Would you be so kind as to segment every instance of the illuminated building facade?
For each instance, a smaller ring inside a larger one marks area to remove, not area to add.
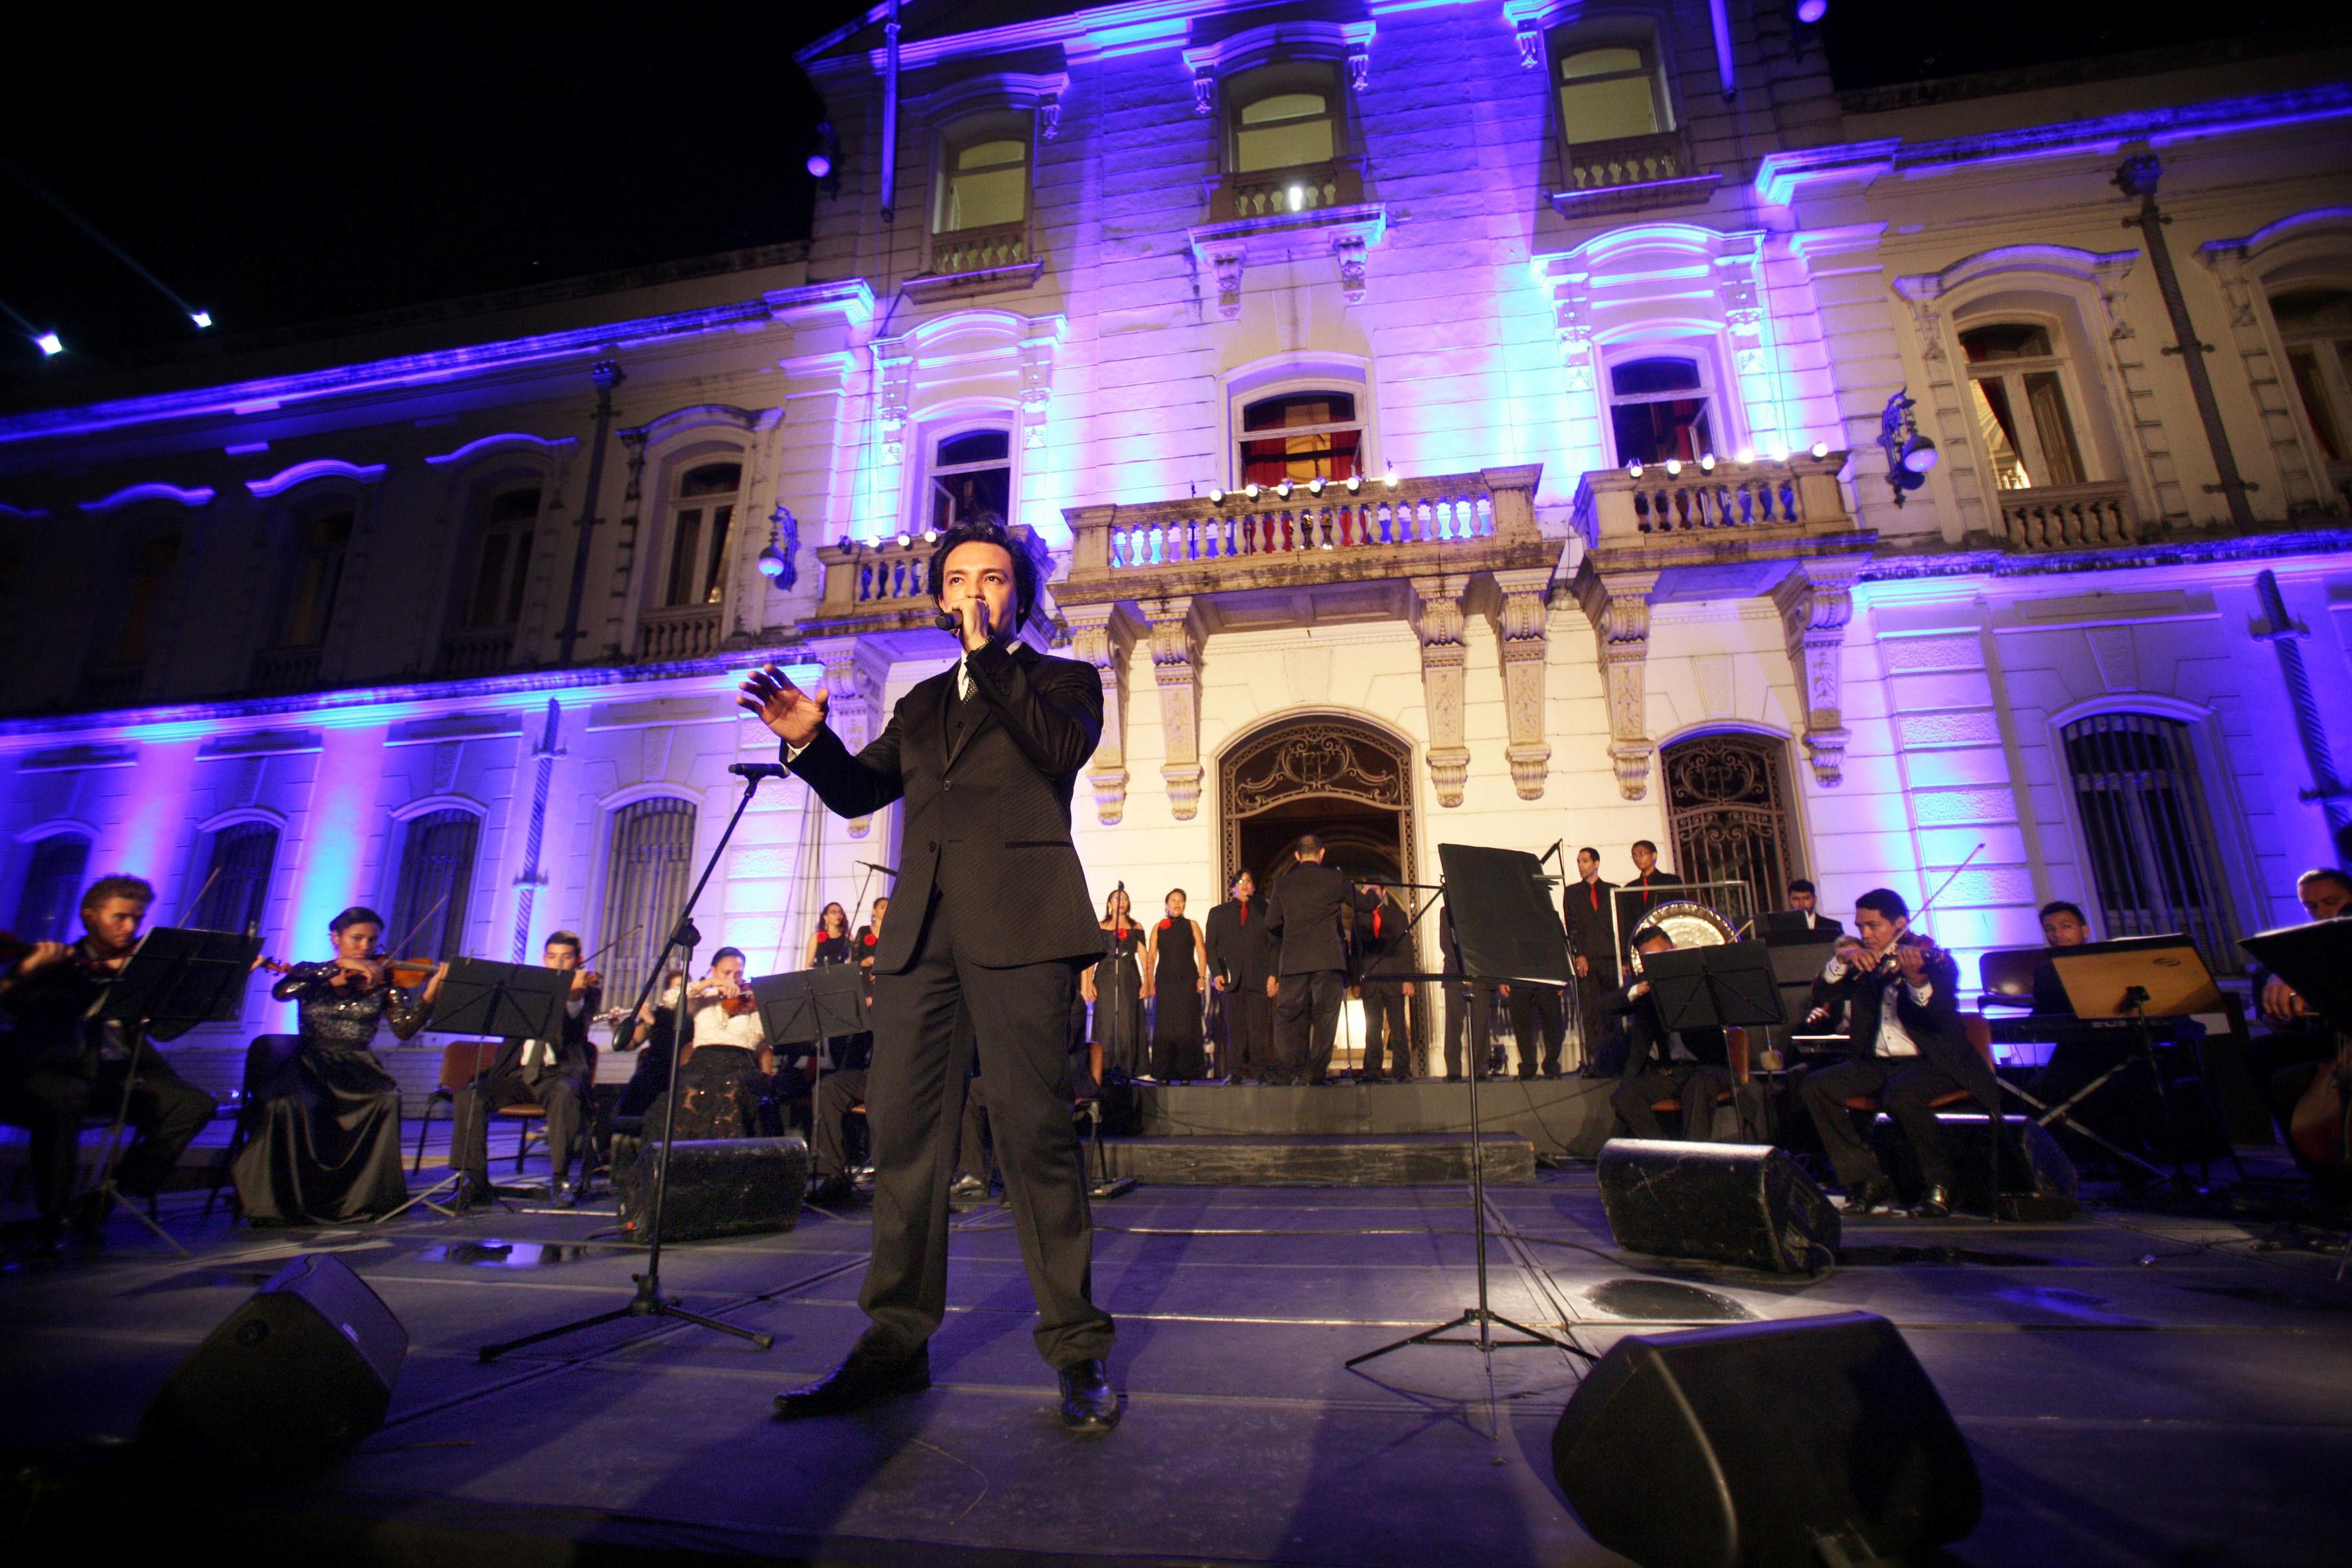
[[[895,41],[878,18],[803,55],[837,128],[837,164],[806,246],[395,320],[153,374],[103,398],[0,418],[0,525],[13,657],[0,679],[0,896],[37,926],[102,869],[152,878],[165,919],[257,928],[279,956],[315,956],[335,910],[369,901],[432,952],[525,957],[550,929],[581,929],[625,986],[734,799],[727,764],[773,751],[730,703],[735,675],[761,658],[826,685],[853,739],[950,656],[919,586],[923,531],[971,510],[1002,510],[1054,554],[1050,640],[1102,668],[1112,717],[1080,792],[1080,849],[1100,889],[1187,888],[1198,916],[1234,867],[1269,868],[1288,835],[1325,827],[1348,861],[1433,881],[1438,842],[1598,845],[1613,880],[1640,837],[1683,871],[1815,879],[1831,910],[1880,883],[1917,898],[1962,866],[1927,925],[1962,953],[2033,940],[2038,902],[2076,899],[2106,934],[2186,927],[2233,966],[2232,936],[2292,918],[2294,872],[2339,858],[2331,735],[2351,746],[2352,94],[2346,59],[2302,55],[2045,85],[2035,78],[1840,97],[1813,40],[1780,4],[1135,4],[1088,10],[910,5]],[[833,823],[789,784],[756,803],[700,921],[761,968],[796,965],[817,910],[891,854],[893,822]]]

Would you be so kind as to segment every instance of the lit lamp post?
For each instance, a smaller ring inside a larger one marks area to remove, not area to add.
[[[1940,457],[1933,440],[1917,431],[1915,411],[1916,402],[1907,395],[1907,386],[1891,396],[1884,408],[1878,442],[1886,456],[1887,477],[1895,506],[1902,507],[1909,492],[1921,488]],[[1823,454],[1818,445],[1813,451],[1817,458]]]

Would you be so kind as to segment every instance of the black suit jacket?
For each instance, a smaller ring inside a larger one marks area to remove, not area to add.
[[[1377,894],[1357,892],[1349,878],[1338,868],[1316,862],[1299,861],[1276,879],[1268,901],[1267,926],[1281,941],[1276,973],[1282,974],[1346,970],[1345,921],[1349,911],[1371,910],[1379,902]]]
[[[1241,919],[1239,900],[1229,900],[1212,908],[1205,921],[1204,935],[1212,974],[1223,977],[1230,988],[1254,987],[1262,993],[1265,980],[1275,973],[1276,942],[1266,924],[1265,901],[1253,898],[1246,924]]]
[[[1849,1058],[1864,1061],[1876,1057],[1884,993],[1892,988],[1896,994],[1896,1014],[1925,1061],[1945,1072],[1988,1107],[1998,1103],[1999,1089],[1989,1064],[1968,1041],[1959,1011],[1959,981],[1957,964],[1948,952],[1940,952],[1925,972],[1931,996],[1924,1005],[1915,1001],[1897,973],[1849,970],[1838,982],[1816,982],[1815,997],[1830,999],[1832,1019],[1838,999],[1851,1004]]]
[[[573,994],[582,1004],[575,1016],[567,1011],[561,1014],[561,1033],[553,1066],[559,1073],[593,1075],[593,1047],[588,1037],[588,1026],[601,1007],[601,988],[592,986]],[[488,1070],[490,1076],[520,1076],[526,1040],[519,1037],[507,1037]]]
[[[1359,975],[1375,979],[1389,975],[1409,975],[1418,972],[1417,952],[1409,929],[1412,914],[1393,900],[1382,898],[1372,911],[1356,913],[1354,921],[1355,940]]]
[[[968,658],[975,689],[959,744],[950,750],[947,723],[957,678],[955,666],[918,685],[898,701],[882,735],[854,757],[828,726],[788,765],[835,814],[855,818],[905,801],[894,907],[902,914],[887,921],[876,954],[877,972],[900,973],[911,964],[935,889],[970,917],[954,933],[959,952],[992,969],[1101,955],[1103,939],[1070,832],[1073,783],[1100,739],[1103,702],[1099,674],[1091,664],[1040,655],[1024,644],[992,643]]]
[[[1630,1044],[1621,1078],[1633,1078],[1647,1070],[1654,1058],[1661,1066],[1670,1059],[1669,1033],[1662,1026],[1652,992],[1631,995],[1633,986],[1641,983],[1638,978],[1612,990],[1602,1004],[1605,1011],[1621,1018]],[[1728,1068],[1727,1037],[1720,1029],[1708,1027],[1680,1030],[1684,1047],[1703,1066]]]
[[[1602,878],[1589,885],[1580,879],[1570,881],[1563,892],[1562,915],[1572,954],[1587,959],[1589,966],[1599,966],[1598,974],[1605,979],[1613,973],[1606,966],[1612,961],[1612,921],[1613,884]],[[1593,896],[1597,889],[1598,908],[1594,908]]]

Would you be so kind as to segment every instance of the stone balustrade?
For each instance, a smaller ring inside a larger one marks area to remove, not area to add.
[[[265,649],[255,656],[249,677],[249,691],[256,695],[274,695],[309,690],[320,685],[322,648],[314,643],[310,646]]]
[[[2134,543],[2141,537],[2126,486],[2122,480],[2071,486],[2023,489],[1999,492],[2000,537],[2008,547],[2027,552],[2063,551]]]
[[[931,273],[944,277],[986,271],[1022,265],[1030,259],[1028,226],[1025,221],[936,235],[931,241]]]
[[[462,678],[493,674],[506,669],[511,664],[515,633],[511,625],[457,629],[444,636],[439,669],[444,676]]]
[[[1363,202],[1360,160],[1340,160],[1333,163],[1292,169],[1223,174],[1207,183],[1208,222],[1230,222],[1354,205]]]
[[[1568,188],[1576,193],[1679,179],[1688,172],[1687,155],[1680,132],[1659,133],[1571,146],[1568,174]]]
[[[931,626],[936,609],[928,589],[928,569],[935,541],[928,532],[875,543],[852,541],[820,546],[815,551],[824,573],[819,604],[805,624],[813,629],[829,632],[918,630]],[[1052,571],[1048,554],[1026,525],[1015,524],[1008,531],[1037,560],[1041,579]]]
[[[1835,450],[1821,457],[1795,456],[1784,461],[1718,458],[1711,468],[1694,463],[1587,472],[1580,485],[1572,513],[1573,525],[1592,551],[1667,550],[1852,532],[1857,526],[1847,511],[1837,478],[1848,454]]]
[[[704,658],[717,651],[722,610],[716,605],[694,605],[650,609],[642,613],[638,622],[636,657],[638,662],[663,663]]]

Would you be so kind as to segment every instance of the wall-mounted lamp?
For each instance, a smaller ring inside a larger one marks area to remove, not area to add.
[[[796,583],[797,572],[794,561],[799,546],[799,532],[797,521],[786,506],[779,501],[771,516],[771,538],[756,558],[756,565],[760,574],[781,590],[789,591]]]
[[[838,195],[840,185],[838,169],[840,155],[838,137],[831,121],[819,121],[816,128],[817,144],[806,160],[806,170],[828,196]]]
[[[1886,456],[1888,479],[1895,506],[1902,507],[1909,492],[1921,488],[1940,457],[1933,441],[1917,431],[1914,400],[1907,395],[1907,386],[1891,396],[1884,408],[1878,442]]]

